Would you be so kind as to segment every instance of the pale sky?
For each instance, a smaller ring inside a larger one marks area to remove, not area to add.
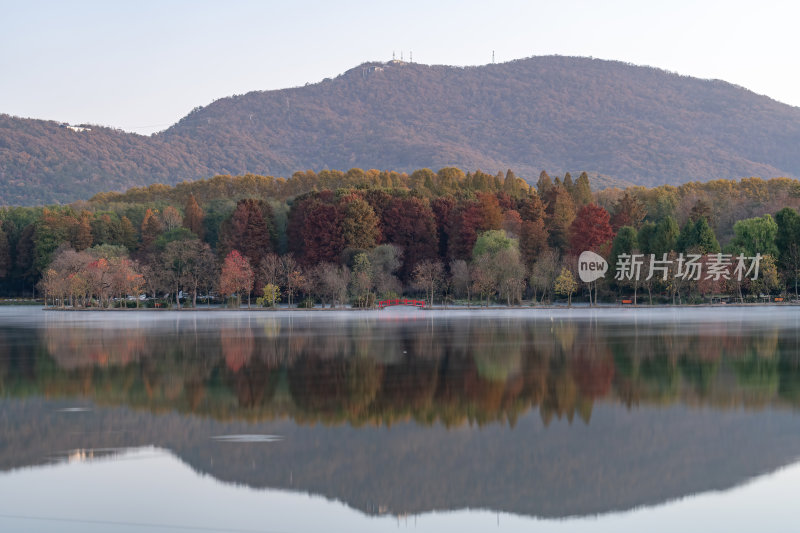
[[[233,94],[297,86],[335,76],[363,62],[391,60],[393,52],[423,64],[478,65],[491,62],[493,50],[497,62],[541,55],[589,56],[652,66],[702,78],[722,79],[795,106],[800,106],[799,2],[785,1],[583,1],[579,0],[517,1],[309,1],[276,2],[264,1],[74,1],[0,0],[0,113],[68,122],[101,124],[146,134],[165,129],[194,108]]]

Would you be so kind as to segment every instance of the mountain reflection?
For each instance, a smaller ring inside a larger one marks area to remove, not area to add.
[[[164,313],[155,315],[100,313],[31,313],[27,321],[0,320],[0,472],[47,465],[56,460],[113,460],[115,451],[152,446],[168,450],[197,471],[223,482],[310,493],[340,501],[367,514],[393,513],[399,515],[458,509],[488,509],[542,517],[584,516],[651,505],[709,490],[724,490],[796,461],[800,444],[800,420],[794,411],[800,404],[800,332],[789,308],[773,320],[732,311],[714,320],[665,314],[663,320],[640,320],[641,313],[599,320],[589,315],[520,314],[505,316],[418,313],[408,320],[386,320],[391,314]]]
[[[421,424],[510,423],[534,409],[546,425],[555,419],[590,421],[597,401],[627,406],[675,404],[721,408],[795,408],[800,402],[800,341],[797,329],[735,321],[690,324],[672,321],[649,323],[597,321],[463,318],[394,322],[369,318],[339,321],[321,320],[314,316],[270,316],[262,313],[217,321],[176,319],[155,329],[48,320],[36,329],[0,328],[0,391],[7,396],[87,397],[100,404],[194,413],[222,420],[269,420],[288,417],[302,423],[389,425],[409,419]]]

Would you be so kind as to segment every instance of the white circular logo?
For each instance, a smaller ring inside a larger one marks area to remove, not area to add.
[[[583,251],[579,257],[578,262],[578,271],[580,279],[587,284],[603,277],[608,270],[608,263],[603,257],[591,251]]]

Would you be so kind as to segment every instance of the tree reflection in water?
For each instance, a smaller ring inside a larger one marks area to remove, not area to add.
[[[530,409],[538,409],[545,424],[554,418],[589,422],[596,401],[615,402],[631,408],[643,404],[680,404],[721,408],[796,407],[800,401],[800,357],[797,352],[799,331],[774,325],[754,328],[749,324],[730,320],[696,325],[672,322],[639,324],[577,319],[552,320],[469,318],[389,322],[366,318],[336,321],[259,314],[222,320],[218,323],[178,320],[173,328],[67,326],[48,322],[38,329],[0,328],[0,387],[6,395],[83,396],[105,404],[194,413],[219,419],[266,420],[288,416],[299,422],[355,425],[370,424],[387,425],[410,418],[420,424],[442,423],[447,426],[501,422],[511,424]]]

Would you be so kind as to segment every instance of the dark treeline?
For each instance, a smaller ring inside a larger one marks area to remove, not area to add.
[[[0,391],[7,397],[38,395],[90,398],[99,404],[124,405],[151,410],[189,412],[220,419],[268,420],[289,416],[298,422],[388,425],[408,418],[421,424],[512,423],[531,409],[537,409],[546,423],[555,418],[589,422],[595,402],[610,401],[627,406],[672,404],[757,409],[769,406],[796,409],[800,404],[800,365],[797,334],[775,328],[749,335],[744,323],[720,323],[697,330],[686,324],[641,329],[631,342],[629,330],[621,331],[614,325],[565,321],[530,323],[511,321],[438,323],[432,327],[413,323],[388,327],[378,322],[321,323],[307,318],[290,321],[263,315],[258,319],[222,320],[216,330],[194,329],[189,323],[175,324],[168,342],[160,335],[142,335],[141,330],[51,324],[37,332],[32,352],[29,338],[22,341],[7,329],[0,331]]]
[[[575,256],[586,249],[598,252],[613,265],[621,254],[720,253],[764,255],[759,279],[736,284],[700,281],[636,283],[607,281],[588,288],[605,300],[646,291],[652,301],[697,301],[723,293],[743,299],[768,294],[794,293],[800,266],[800,182],[788,179],[727,181],[592,192],[587,174],[552,178],[542,171],[535,189],[510,171],[496,175],[445,168],[435,172],[424,168],[410,174],[372,170],[301,172],[286,180],[260,176],[220,176],[207,180],[97,195],[89,201],[65,206],[0,210],[0,280],[7,295],[44,294],[53,305],[109,307],[129,298],[128,306],[139,306],[139,294],[149,295],[146,305],[198,305],[198,296],[209,295],[266,306],[284,302],[294,305],[373,305],[376,300],[408,294],[424,295],[428,301],[499,301],[513,306],[525,299],[548,301],[576,293]]]

